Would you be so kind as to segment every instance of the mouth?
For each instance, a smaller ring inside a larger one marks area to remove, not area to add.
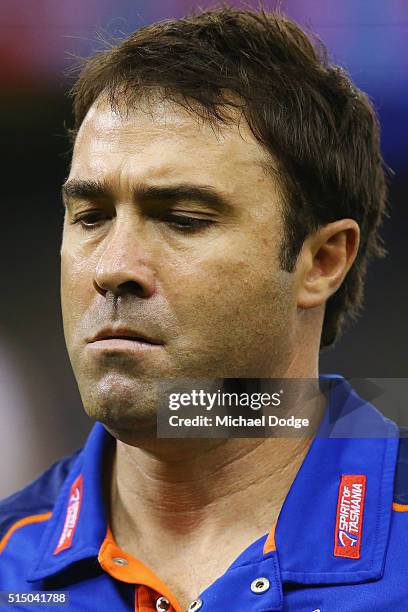
[[[89,348],[110,351],[142,351],[161,347],[163,342],[142,332],[126,328],[120,328],[114,329],[110,328],[108,329],[103,329],[90,339],[88,341]]]

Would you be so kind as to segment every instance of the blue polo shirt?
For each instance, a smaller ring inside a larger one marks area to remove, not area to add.
[[[201,593],[192,593],[191,612],[272,612],[277,611],[316,612],[383,612],[408,609],[408,446],[395,424],[358,396],[343,378],[334,376],[330,381],[329,401],[319,430],[288,493],[275,526],[243,551],[218,579]],[[69,594],[69,602],[60,609],[84,612],[108,609],[117,612],[166,610],[180,612],[181,607],[166,585],[145,564],[117,546],[109,529],[103,493],[103,459],[115,441],[100,423],[96,422],[83,449],[56,463],[30,485],[0,503],[0,591],[16,592],[63,591]],[[48,606],[19,603],[14,609],[6,605],[3,609],[42,610]]]

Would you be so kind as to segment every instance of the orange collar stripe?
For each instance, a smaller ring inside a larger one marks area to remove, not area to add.
[[[46,513],[27,516],[15,522],[8,530],[0,542],[0,554],[6,546],[10,538],[15,531],[24,526],[30,524],[40,522],[47,520],[51,517],[52,513],[50,512]]]
[[[408,512],[408,504],[402,504],[394,502],[393,501],[392,508],[393,510],[399,512]]]
[[[275,524],[269,533],[264,545],[263,554],[266,555],[267,553],[276,551],[275,535],[276,523]]]

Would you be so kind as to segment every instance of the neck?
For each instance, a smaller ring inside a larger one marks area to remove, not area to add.
[[[110,525],[117,543],[126,551],[137,556],[143,553],[140,549],[140,542],[149,542],[149,551],[161,551],[164,541],[166,548],[183,544],[184,549],[192,547],[196,553],[225,540],[225,534],[231,535],[232,523],[234,534],[238,534],[241,548],[269,531],[276,522],[281,506],[310,446],[312,438],[308,437],[201,439],[141,439],[138,446],[131,446],[118,440],[112,459],[110,486]],[[313,402],[313,413],[321,415],[326,399],[320,394]]]
[[[205,439],[171,439],[155,438],[143,439],[117,440],[108,474],[108,501],[110,526],[117,544],[125,551],[149,566],[171,589],[180,603],[187,602],[219,577],[243,550],[274,527],[283,502],[312,442],[313,429],[309,436],[292,437]],[[317,380],[317,340],[311,337],[301,339],[289,367],[274,377],[298,379],[304,378]],[[285,406],[305,417],[304,410],[318,423],[326,402],[317,389],[306,408],[307,401],[293,402],[291,393]]]
[[[310,438],[276,439],[228,439],[201,448],[194,453],[191,448],[185,450],[185,458],[167,459],[140,448],[131,447],[119,442],[114,456],[111,485],[111,527],[115,537],[122,535],[123,540],[128,542],[130,533],[135,538],[149,534],[161,536],[165,533],[168,540],[188,542],[215,540],[231,526],[231,513],[233,508],[239,508],[239,513],[234,514],[234,531],[247,531],[247,524],[263,533],[271,528],[275,521],[288,489],[310,445]]]

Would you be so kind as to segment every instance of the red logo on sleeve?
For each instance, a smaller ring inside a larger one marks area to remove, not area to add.
[[[82,498],[82,474],[80,474],[73,483],[71,487],[67,508],[63,529],[56,548],[53,554],[55,555],[68,548],[71,546],[73,537],[78,520]]]
[[[366,486],[366,475],[343,475],[339,487],[336,518],[335,537],[334,555],[340,557],[359,559],[360,553],[362,534],[363,516]]]

